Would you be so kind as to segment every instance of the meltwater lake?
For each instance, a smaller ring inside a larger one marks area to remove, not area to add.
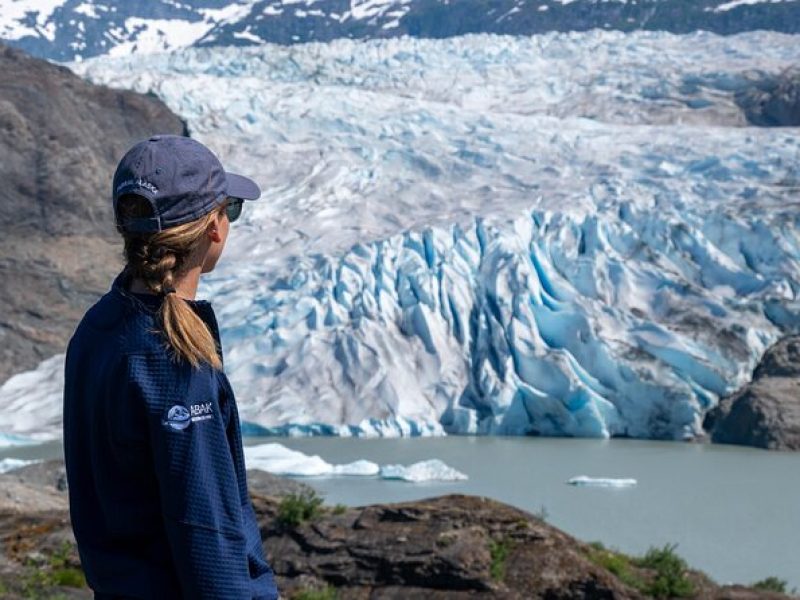
[[[386,438],[289,437],[245,438],[245,445],[277,443],[335,464],[365,459],[381,464],[408,464],[436,457],[470,477],[466,481],[417,483],[366,476],[297,477],[316,488],[329,504],[357,505],[417,499],[451,492],[489,496],[535,513],[546,512],[548,522],[587,542],[596,540],[626,552],[640,554],[652,546],[678,544],[676,551],[692,566],[703,570],[719,583],[750,583],[772,575],[786,580],[792,588],[800,585],[800,453],[767,451],[734,446],[631,440],[602,440],[563,438],[452,436],[437,438]],[[578,476],[637,479],[637,486],[618,489],[570,486],[566,480]],[[17,447],[0,450],[0,457],[43,458],[61,455],[60,442],[34,447]]]

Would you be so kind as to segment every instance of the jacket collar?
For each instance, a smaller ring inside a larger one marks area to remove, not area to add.
[[[129,287],[132,276],[130,269],[127,265],[114,279],[109,292],[116,300],[128,305],[132,309],[147,313],[154,316],[161,306],[163,299],[162,295],[132,292]],[[207,300],[184,299],[183,299],[209,327],[216,341],[219,352],[220,360],[224,362],[218,323],[211,303]]]
[[[111,287],[111,292],[116,295],[119,299],[125,299],[134,306],[154,314],[159,308],[163,300],[163,295],[132,292],[129,288],[132,276],[130,269],[126,266],[115,278]],[[211,307],[210,303],[206,300],[183,299],[198,312],[204,312]]]

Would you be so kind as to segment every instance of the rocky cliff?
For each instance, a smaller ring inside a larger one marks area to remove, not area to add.
[[[752,382],[735,394],[721,401],[719,405],[706,416],[704,426],[709,433],[713,442],[746,445],[774,449],[800,450],[800,336],[791,336],[781,340],[767,351],[754,372]]]
[[[109,287],[112,276],[122,265],[122,242],[114,228],[110,197],[111,179],[118,160],[131,144],[155,132],[186,133],[184,123],[157,98],[87,83],[65,68],[27,55],[21,51],[0,44],[0,182],[0,291],[0,384],[13,374],[34,367],[42,360],[62,351],[83,312]]]
[[[755,79],[752,87],[743,90],[735,95],[736,102],[743,111],[748,123],[759,126],[774,127],[795,127],[800,126],[800,69],[793,68],[778,74],[764,75]]]

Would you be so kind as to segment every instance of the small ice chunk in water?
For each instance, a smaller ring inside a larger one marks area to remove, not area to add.
[[[407,481],[416,482],[438,480],[448,481],[457,480],[464,480],[468,478],[466,475],[449,466],[439,459],[431,459],[420,461],[408,466],[396,464],[385,465],[380,468],[380,476],[385,479],[399,479]]]
[[[632,478],[595,478],[582,475],[573,477],[567,481],[568,484],[576,486],[610,487],[615,488],[631,487],[637,485],[637,480]]]

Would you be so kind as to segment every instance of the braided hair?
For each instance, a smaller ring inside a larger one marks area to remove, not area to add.
[[[202,241],[205,232],[217,211],[212,211],[196,220],[152,233],[142,233],[126,232],[117,227],[124,240],[124,257],[128,268],[132,273],[132,277],[141,279],[150,292],[164,296],[157,315],[160,328],[151,332],[163,335],[166,348],[175,361],[186,360],[197,369],[203,361],[219,371],[222,367],[215,339],[205,323],[185,300],[173,292],[176,278],[186,266],[187,260]],[[135,194],[126,194],[119,198],[117,204],[117,222],[123,219],[152,216],[152,208],[147,200]]]

